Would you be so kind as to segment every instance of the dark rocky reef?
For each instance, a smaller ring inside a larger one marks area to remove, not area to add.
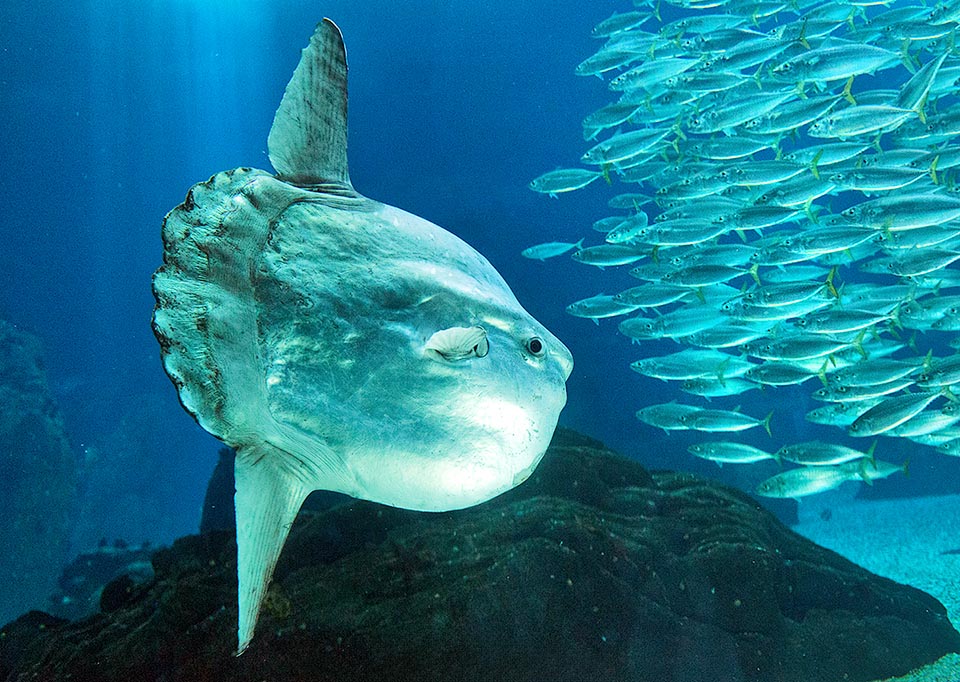
[[[53,616],[70,620],[78,620],[94,614],[101,610],[110,611],[118,602],[125,601],[125,594],[137,586],[151,581],[154,575],[151,559],[154,550],[147,544],[133,548],[120,539],[108,544],[104,539],[95,550],[80,554],[65,567],[58,581],[58,589],[50,599],[50,612]]]
[[[688,474],[648,471],[577,435],[562,431],[533,477],[517,489],[477,508],[442,514],[423,514],[358,502],[300,516],[282,555],[253,643],[242,657],[234,657],[236,614],[235,546],[229,531],[186,537],[154,555],[155,581],[104,590],[125,595],[106,612],[72,625],[30,613],[0,632],[0,676],[10,680],[137,680],[196,681],[310,680],[338,682],[476,680],[692,682],[696,681],[857,682],[901,674],[960,648],[960,639],[940,603],[925,593],[876,576],[789,531],[747,495]]]
[[[62,419],[50,392],[43,364],[40,343],[37,338],[0,319],[0,474],[0,504],[4,517],[0,529],[0,618],[6,620],[30,608],[45,605],[66,559],[77,507],[78,463],[69,446]]]

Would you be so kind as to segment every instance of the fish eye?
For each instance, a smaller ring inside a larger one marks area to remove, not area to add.
[[[541,338],[535,336],[530,338],[526,342],[526,348],[534,357],[542,357],[545,352],[545,347]]]

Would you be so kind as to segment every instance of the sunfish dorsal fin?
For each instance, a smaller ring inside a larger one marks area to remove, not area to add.
[[[298,186],[307,186],[333,183],[351,188],[347,160],[347,68],[345,50],[340,30],[330,19],[324,18],[318,25],[308,45],[302,52],[300,61],[287,87],[274,119],[267,141],[269,157],[280,179]]]

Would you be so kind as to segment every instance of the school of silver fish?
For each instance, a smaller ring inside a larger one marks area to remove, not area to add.
[[[729,434],[760,427],[771,433],[771,415],[753,416],[705,400],[732,401],[745,392],[763,389],[771,405],[778,387],[804,385],[823,406],[806,413],[807,421],[842,428],[845,438],[873,438],[863,449],[822,441],[786,444],[771,453],[730,439],[691,445],[692,455],[720,463],[745,464],[772,459],[791,466],[757,486],[757,495],[797,498],[836,488],[846,481],[871,481],[907,470],[907,462],[891,463],[874,458],[875,443],[897,438],[960,457],[960,406],[953,387],[960,381],[960,281],[960,131],[960,46],[956,46],[960,2],[890,4],[887,0],[634,0],[635,9],[611,15],[591,31],[604,44],[575,68],[577,75],[604,78],[614,99],[584,118],[582,166],[552,170],[531,181],[530,189],[554,197],[600,182],[624,189],[608,202],[615,214],[599,217],[583,240],[532,245],[522,255],[542,260],[570,253],[577,262],[603,268],[626,267],[639,283],[616,294],[598,294],[569,304],[567,313],[591,320],[620,317],[618,332],[634,343],[672,339],[680,346],[676,353],[637,360],[630,367],[641,374],[669,382],[691,397],[643,406],[635,415],[657,429]]]

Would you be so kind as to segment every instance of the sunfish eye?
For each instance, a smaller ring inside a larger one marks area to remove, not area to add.
[[[526,342],[526,348],[530,353],[536,357],[540,357],[544,355],[545,349],[542,339],[535,336],[530,338]]]

